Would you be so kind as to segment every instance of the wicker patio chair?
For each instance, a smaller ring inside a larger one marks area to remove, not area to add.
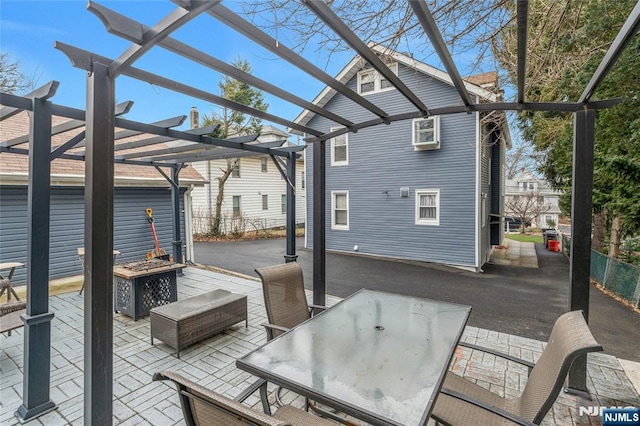
[[[320,312],[324,311],[327,307],[316,305],[311,305],[307,303],[302,269],[298,263],[294,262],[255,269],[261,279],[266,310],[269,323],[262,324],[265,328],[268,341],[286,332]],[[341,423],[349,424],[345,419],[333,413],[320,408],[313,402],[306,399],[306,405],[320,415],[337,421]],[[279,386],[275,393],[276,405],[283,406],[280,395],[283,389]]]
[[[263,426],[335,426],[335,423],[291,406],[286,405],[278,409],[273,416],[261,412],[242,404],[240,400],[233,400],[193,382],[174,372],[165,371],[154,375],[153,381],[169,380],[176,384],[185,421],[187,425],[205,425],[244,426],[248,425]],[[251,394],[243,393],[244,399]]]
[[[266,330],[268,340],[278,336],[310,318],[315,312],[325,310],[325,306],[309,305],[306,298],[302,270],[299,264],[294,262],[255,269],[261,279],[265,304],[269,324],[262,324]]]
[[[466,425],[473,424],[496,425],[539,425],[554,403],[560,392],[571,365],[576,358],[589,352],[602,351],[602,347],[596,341],[592,335],[581,311],[573,311],[564,314],[558,318],[554,326],[548,343],[536,364],[521,360],[508,355],[471,345],[460,344],[477,349],[529,366],[529,377],[523,393],[519,397],[510,399],[504,398],[449,371],[446,377],[431,416],[438,422],[445,425]]]
[[[8,303],[0,304],[0,333],[8,332],[8,336],[11,336],[11,331],[24,326],[24,322],[22,320],[21,315],[26,312],[26,302],[12,302]]]

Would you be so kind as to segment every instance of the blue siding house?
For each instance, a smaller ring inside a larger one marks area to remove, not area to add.
[[[327,142],[326,161],[326,246],[329,250],[445,264],[479,272],[489,258],[492,246],[501,243],[503,235],[503,174],[504,150],[511,145],[505,120],[480,113],[462,113],[393,122],[341,135]],[[371,45],[412,91],[431,108],[462,104],[449,76],[442,71],[381,46]],[[397,114],[412,111],[412,104],[362,59],[356,56],[337,76],[339,80],[390,114]],[[330,88],[326,88],[314,99],[315,103],[354,122],[359,122],[372,118],[370,113]],[[497,88],[496,73],[488,73],[466,79],[467,90],[475,102],[498,99],[501,95]],[[296,122],[327,132],[335,130],[339,125],[306,109],[296,118]],[[313,151],[307,148],[305,164],[307,213],[310,219],[313,209]],[[313,248],[312,220],[306,220],[306,247]]]

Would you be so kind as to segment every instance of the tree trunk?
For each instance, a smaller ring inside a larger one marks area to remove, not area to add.
[[[217,178],[218,182],[218,193],[216,198],[215,215],[213,222],[212,231],[211,231],[214,236],[220,236],[221,218],[221,211],[224,198],[224,187],[226,182],[231,174],[233,169],[232,160],[228,159],[227,162],[227,166],[226,170],[223,170],[223,174]]]
[[[606,230],[607,217],[607,213],[606,209],[602,209],[594,215],[593,222],[594,222],[594,226],[592,242],[592,249],[598,252],[602,252],[604,247],[605,234]]]
[[[620,243],[620,239],[622,224],[622,220],[620,216],[616,215],[612,221],[610,239],[609,257],[618,259],[619,255]]]

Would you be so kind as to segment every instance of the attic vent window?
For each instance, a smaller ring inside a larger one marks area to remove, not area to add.
[[[394,89],[395,88],[390,81],[373,69],[367,69],[359,72],[357,75],[357,90],[359,94],[365,94],[381,92]],[[398,75],[398,66],[397,61],[388,65],[394,74]]]
[[[440,148],[439,127],[439,115],[426,118],[413,120],[413,128],[412,143],[415,150],[421,150],[438,149]]]

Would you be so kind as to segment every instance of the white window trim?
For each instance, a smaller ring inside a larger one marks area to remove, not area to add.
[[[440,116],[430,116],[432,117],[412,119],[412,144],[415,150],[428,149],[432,149],[439,148],[440,144]],[[425,120],[434,120],[434,142],[428,142],[416,143],[416,123]]]
[[[439,221],[441,208],[440,199],[440,189],[415,189],[415,224],[420,225],[439,226]],[[432,194],[436,194],[436,219],[424,219],[420,218],[420,195],[424,193]]]
[[[349,141],[348,132],[343,135],[340,135],[345,137],[346,159],[345,161],[335,161],[335,153],[334,146],[335,138],[330,139],[331,162],[331,166],[345,166],[349,164]],[[331,127],[329,132],[331,132],[345,128],[343,127]]]
[[[379,93],[397,89],[395,88],[396,87],[392,85],[386,88],[381,88],[381,80],[383,76],[380,75],[378,71],[373,68],[367,68],[357,73],[357,93],[364,96],[375,93]],[[374,77],[374,89],[370,91],[365,92],[361,92],[361,86],[362,76],[369,73],[373,73]],[[396,76],[398,75],[398,64],[399,63],[395,62],[387,66],[393,71]]]
[[[340,230],[349,230],[349,191],[331,191],[331,229]],[[335,215],[336,205],[335,201],[336,195],[346,195],[346,201],[347,221],[347,225],[335,225]]]

